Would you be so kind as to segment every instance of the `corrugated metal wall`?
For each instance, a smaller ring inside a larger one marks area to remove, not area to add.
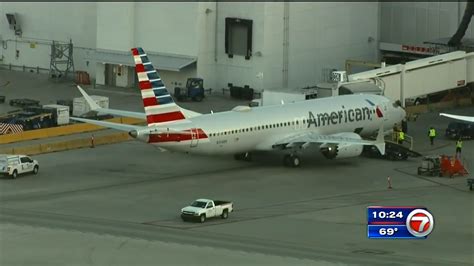
[[[430,2],[381,2],[381,17],[380,21],[381,27],[381,41],[384,42],[404,44],[422,44],[423,42],[440,38],[451,37],[456,31],[458,27],[466,6],[466,2],[439,2],[434,1]],[[474,22],[472,20],[464,38],[474,38]]]

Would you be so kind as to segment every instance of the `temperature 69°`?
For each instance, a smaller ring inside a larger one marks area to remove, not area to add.
[[[379,235],[383,236],[388,235],[386,236],[391,236],[395,234],[398,230],[398,228],[392,228],[388,227],[390,228],[380,228],[379,231]]]

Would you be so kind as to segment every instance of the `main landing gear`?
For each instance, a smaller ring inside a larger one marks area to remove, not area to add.
[[[286,154],[283,159],[284,165],[288,167],[299,167],[301,162],[300,157],[295,154]]]
[[[252,158],[251,153],[247,152],[246,153],[242,153],[236,154],[234,155],[234,159],[237,160],[248,161],[248,162],[252,160]]]

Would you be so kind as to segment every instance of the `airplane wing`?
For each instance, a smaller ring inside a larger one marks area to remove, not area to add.
[[[121,110],[115,109],[103,108],[98,105],[78,84],[77,87],[83,96],[90,107],[91,110],[101,113],[116,115],[120,116],[131,117],[146,120],[146,114],[141,112],[137,112]],[[201,115],[201,114],[193,111],[182,108],[180,108],[186,118],[189,118]]]
[[[281,140],[277,142],[273,145],[274,148],[278,147],[289,148],[296,146],[301,145],[302,148],[306,148],[308,146],[313,143],[318,143],[320,144],[325,143],[342,144],[340,143],[359,145],[375,145],[382,155],[386,154],[385,153],[385,143],[383,131],[383,124],[379,130],[375,141],[369,140],[365,140],[355,133],[351,132],[345,132],[336,134],[328,135],[323,135],[313,132],[309,132],[297,134],[286,138]]]
[[[104,127],[115,129],[117,130],[129,132],[132,137],[136,137],[138,134],[143,135],[157,134],[164,133],[173,133],[188,134],[192,133],[188,130],[183,130],[175,129],[167,127],[154,127],[140,126],[124,124],[97,120],[79,118],[75,117],[70,117],[71,120],[73,120],[92,124]]]
[[[469,122],[474,122],[474,117],[472,116],[464,116],[448,114],[444,113],[440,113],[440,116],[444,116],[446,117],[455,119]]]
[[[75,117],[70,117],[71,120],[73,120],[92,124],[104,127],[115,129],[122,131],[126,131],[129,132],[133,130],[140,130],[148,128],[144,126],[139,126],[126,124],[116,123],[104,121],[88,119],[79,118]]]

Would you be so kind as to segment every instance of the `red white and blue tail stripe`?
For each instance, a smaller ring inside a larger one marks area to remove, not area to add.
[[[131,50],[133,55],[138,79],[148,125],[151,126],[163,123],[182,120],[186,119],[180,108],[174,101],[161,79],[158,73],[150,61],[142,48],[132,48]]]

